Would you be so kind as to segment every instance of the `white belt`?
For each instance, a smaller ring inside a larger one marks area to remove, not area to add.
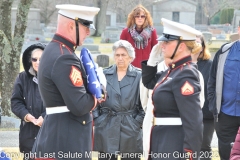
[[[154,117],[153,122],[154,125],[182,125],[182,123],[181,118],[177,117],[175,118],[171,117],[173,118],[162,118]]]
[[[58,106],[54,107],[47,107],[46,109],[46,113],[47,115],[52,114],[59,113],[70,112],[67,107],[68,106]]]

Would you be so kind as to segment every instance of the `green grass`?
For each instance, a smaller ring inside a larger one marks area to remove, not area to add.
[[[99,46],[99,50],[101,53],[102,54],[111,54],[112,52],[112,47],[113,43],[101,43],[101,37],[89,37],[93,39],[94,43],[94,44]]]
[[[0,128],[0,131],[19,131],[19,128]]]
[[[101,37],[95,37],[91,36],[88,38],[92,38],[94,40],[94,44],[100,44],[101,42]]]

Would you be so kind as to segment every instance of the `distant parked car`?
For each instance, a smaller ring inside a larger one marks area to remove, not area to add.
[[[204,38],[204,40],[208,43],[206,44],[211,44],[212,40],[212,33],[210,32],[202,32],[202,34]]]
[[[38,42],[45,43],[46,41],[44,36],[40,34],[27,34],[25,37],[25,42],[34,41]]]
[[[226,35],[222,34],[218,34],[220,35],[216,35],[216,39],[221,39],[225,40],[226,39]]]
[[[24,38],[24,42],[23,44],[21,53],[23,53],[24,50],[28,47],[33,44],[39,43],[43,43],[46,44],[50,41],[46,41],[46,39],[44,35],[38,34],[27,34],[27,36],[26,34]]]
[[[44,32],[44,36],[46,41],[51,41],[55,33],[49,32]]]
[[[120,39],[120,35],[122,31],[122,29],[117,27],[107,27],[105,31],[102,33],[101,38],[101,43],[114,43],[114,42],[119,40]]]

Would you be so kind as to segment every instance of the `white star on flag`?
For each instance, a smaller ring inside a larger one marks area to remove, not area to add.
[[[96,85],[96,88],[100,87],[100,83],[98,81],[95,81],[91,83]]]
[[[93,63],[92,62],[93,61],[91,61],[86,64],[90,66],[90,69],[94,67]]]

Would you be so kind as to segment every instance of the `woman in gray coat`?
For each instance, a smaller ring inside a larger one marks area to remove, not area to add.
[[[143,150],[142,143],[142,130],[141,128],[144,117],[144,112],[141,105],[139,91],[140,93],[140,89],[141,69],[134,67],[131,63],[135,57],[135,53],[134,49],[128,41],[120,40],[115,42],[112,49],[113,49],[114,59],[115,64],[103,70],[107,80],[107,96],[106,101],[97,107],[93,112],[95,129],[94,138],[94,150],[99,152],[98,157],[100,160],[107,159],[117,159],[117,155],[120,155],[121,159],[140,159]]]

